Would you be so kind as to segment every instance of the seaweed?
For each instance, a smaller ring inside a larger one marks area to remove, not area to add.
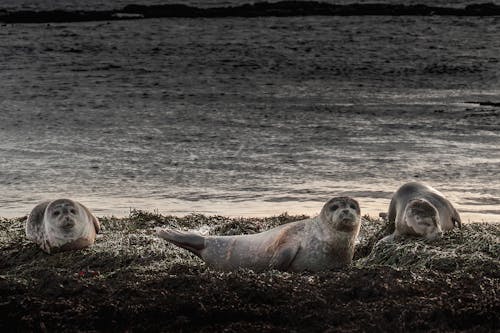
[[[281,224],[305,218],[286,214],[267,218],[231,218],[219,216],[189,215],[182,217],[164,216],[157,213],[133,210],[127,218],[101,217],[102,230],[93,246],[82,250],[48,255],[26,240],[24,234],[24,219],[0,219],[0,317],[0,329],[27,331],[150,331],[264,331],[326,331],[408,330],[443,331],[493,331],[499,327],[499,246],[500,224],[469,223],[433,242],[410,238],[393,243],[376,243],[391,230],[386,221],[364,216],[354,261],[351,267],[316,273],[290,273],[271,270],[259,273],[244,269],[233,272],[219,272],[208,267],[197,257],[158,238],[155,233],[157,226],[195,230],[209,234],[234,234],[259,232]]]

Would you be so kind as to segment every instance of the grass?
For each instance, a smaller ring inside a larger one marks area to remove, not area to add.
[[[24,218],[0,220],[0,244],[3,255],[2,267],[7,269],[1,274],[4,278],[10,276],[30,278],[37,271],[44,270],[48,267],[75,272],[87,267],[101,272],[105,276],[133,267],[140,273],[166,270],[173,265],[181,264],[199,267],[203,265],[201,261],[186,251],[177,248],[156,237],[154,227],[165,227],[196,230],[202,233],[214,235],[227,235],[257,233],[282,224],[306,218],[308,216],[291,216],[287,214],[266,218],[232,218],[194,214],[183,217],[165,216],[155,213],[133,210],[127,218],[106,217],[100,218],[102,231],[93,247],[79,251],[48,255],[41,252],[36,246],[25,239],[24,232]],[[459,271],[470,272],[480,271],[498,274],[500,250],[500,224],[482,223],[471,223],[447,233],[441,239],[434,241],[412,238],[404,239],[399,242],[376,244],[378,240],[388,234],[389,226],[381,220],[364,216],[354,259],[354,267],[361,268],[380,266],[389,266],[395,268],[410,268],[416,270],[437,270],[445,272]]]
[[[41,325],[50,330],[71,331],[84,325],[86,330],[157,330],[160,324],[166,330],[184,330],[188,322],[197,331],[210,331],[231,328],[236,331],[255,330],[265,331],[314,330],[329,329],[355,331],[370,329],[395,330],[453,330],[488,331],[498,326],[499,301],[497,295],[500,284],[500,224],[470,223],[459,229],[446,233],[442,239],[432,241],[410,238],[394,243],[377,244],[378,240],[390,232],[391,226],[379,219],[364,216],[352,267],[320,273],[291,273],[272,271],[257,273],[244,269],[234,272],[218,272],[209,268],[197,257],[158,238],[155,234],[156,226],[195,230],[207,234],[227,235],[259,232],[281,224],[306,218],[284,214],[267,218],[230,218],[219,216],[190,215],[183,217],[165,216],[152,212],[133,210],[127,218],[101,217],[102,230],[93,246],[84,250],[47,255],[24,238],[24,219],[0,219],[0,296],[0,315],[5,319],[0,325],[2,330],[13,325],[19,330],[39,330]],[[409,317],[404,307],[410,307],[413,315]]]

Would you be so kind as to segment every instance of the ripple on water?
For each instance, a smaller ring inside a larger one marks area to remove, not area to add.
[[[39,200],[59,196],[72,196],[103,214],[127,215],[131,207],[180,214],[196,212],[249,216],[275,215],[282,212],[316,214],[325,200],[334,195],[352,195],[359,199],[365,212],[375,216],[386,210],[392,192],[405,181],[422,180],[446,193],[470,219],[498,220],[500,145],[500,108],[468,102],[498,100],[499,55],[498,22],[490,18],[452,18],[307,17],[301,18],[229,19],[199,21],[186,19],[132,21],[122,22],[7,26],[0,30],[2,82],[0,108],[0,186],[5,194],[0,200],[0,217],[25,215]]]

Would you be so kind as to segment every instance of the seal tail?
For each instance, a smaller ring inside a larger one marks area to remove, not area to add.
[[[157,231],[158,236],[175,245],[190,251],[199,257],[201,257],[201,252],[205,247],[205,238],[197,234],[188,232],[183,232],[170,229],[165,229]]]

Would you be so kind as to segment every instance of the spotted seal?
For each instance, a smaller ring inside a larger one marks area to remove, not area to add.
[[[457,211],[449,200],[445,198],[443,194],[430,186],[417,182],[411,182],[403,185],[395,192],[390,203],[389,212],[387,216],[389,223],[394,223],[395,230],[393,234],[386,237],[381,241],[388,241],[396,239],[403,235],[416,236],[432,240],[441,236],[444,231],[450,230],[456,227],[461,227],[461,219]]]
[[[262,271],[268,269],[275,269],[285,271],[318,271],[347,266],[352,262],[355,242],[360,229],[360,208],[357,201],[349,197],[334,197],[326,203],[317,217],[289,223],[274,228],[257,234],[228,236],[203,236],[196,234],[168,229],[164,230],[158,230],[158,236],[195,254],[211,267],[220,270],[228,271],[240,268],[247,268],[256,271]]]
[[[27,219],[25,229],[27,238],[39,245],[41,249],[48,253],[80,249],[91,245],[94,243],[96,235],[100,230],[99,220],[93,215],[87,207],[75,201],[68,199],[58,199],[56,200],[43,202],[34,207]]]

